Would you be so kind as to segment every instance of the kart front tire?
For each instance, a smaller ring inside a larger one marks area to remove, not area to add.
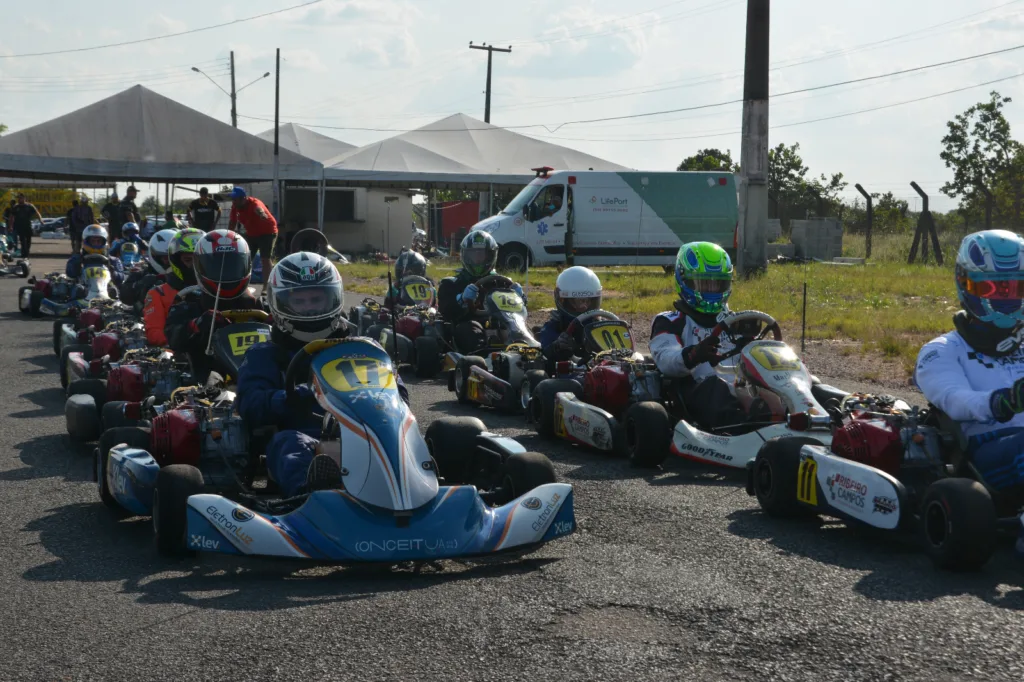
[[[455,388],[457,399],[460,404],[470,404],[473,402],[468,395],[468,384],[471,368],[475,366],[486,370],[486,364],[483,358],[475,356],[464,356],[457,362],[455,370]]]
[[[61,349],[61,339],[63,335],[63,331],[64,319],[58,319],[53,322],[52,338],[54,354],[59,357]]]
[[[38,290],[34,290],[30,293],[28,313],[33,317],[37,318],[42,316],[41,308],[41,304],[44,298],[43,292]]]
[[[487,429],[480,419],[473,417],[445,417],[432,422],[426,431],[425,438],[428,448],[437,468],[437,476],[449,485],[466,484],[473,473],[471,467],[477,447],[477,437]]]
[[[503,465],[503,484],[509,495],[507,502],[515,499],[544,484],[553,483],[557,481],[553,465],[549,458],[542,454],[534,452],[512,454]]]
[[[995,548],[997,515],[992,498],[986,488],[974,480],[963,478],[946,478],[934,482],[926,489],[921,506],[920,529],[926,552],[937,568],[955,571],[974,571],[980,569],[990,558]]]
[[[582,397],[582,388],[578,381],[571,379],[548,379],[539,383],[536,387],[530,402],[530,416],[535,425],[537,433],[544,438],[555,438],[555,402],[556,394],[562,392],[571,392],[578,398]]]
[[[70,381],[67,390],[68,397],[75,395],[83,394],[92,396],[95,402],[98,411],[102,412],[102,407],[106,404],[107,386],[107,382],[103,379],[90,378]]]
[[[803,445],[821,445],[820,441],[809,437],[784,437],[772,439],[762,445],[754,460],[753,483],[755,494],[763,511],[770,516],[780,518],[791,518],[807,512],[797,499],[798,476],[800,464],[800,452]]]
[[[26,279],[30,276],[31,270],[29,263],[23,261],[19,261],[16,265],[16,269],[20,278]]]
[[[152,519],[158,552],[165,557],[179,557],[195,555],[187,547],[187,500],[192,495],[201,494],[204,489],[202,473],[195,466],[182,464],[173,464],[160,469],[157,476],[153,494],[153,514]]]
[[[626,454],[632,466],[640,468],[653,468],[659,466],[667,456],[672,438],[671,421],[665,408],[659,403],[647,401],[631,405],[625,413],[623,427],[625,431],[624,445]]]
[[[549,378],[547,374],[544,370],[528,370],[519,388],[519,399],[520,407],[525,414],[529,409],[530,401],[538,385]]]
[[[111,429],[123,427],[133,427],[138,426],[138,420],[130,419],[124,415],[124,408],[127,403],[126,401],[111,401],[104,404],[101,411],[103,425],[104,429]]]
[[[31,292],[32,287],[27,286],[19,288],[18,293],[18,304],[19,312],[28,315],[30,310],[22,304],[22,299],[25,293]]]
[[[417,377],[426,378],[431,378],[441,371],[442,365],[440,343],[436,337],[423,335],[414,340],[415,356],[415,368]]]
[[[87,442],[95,441],[101,436],[102,428],[99,411],[92,396],[88,394],[76,394],[68,398],[65,405],[66,428],[69,435],[74,441]]]

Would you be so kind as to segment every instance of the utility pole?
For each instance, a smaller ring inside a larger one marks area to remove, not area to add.
[[[274,148],[273,171],[273,202],[272,212],[276,220],[280,221],[281,217],[279,211],[280,199],[279,176],[279,126],[280,76],[280,48],[276,48],[276,68],[275,101],[274,128]]]
[[[230,96],[231,98],[231,115],[233,127],[237,128],[236,88],[235,87],[235,67],[234,52],[230,51],[230,68],[231,90]]]
[[[742,225],[739,235],[737,268],[744,276],[764,270],[767,266],[766,234],[768,203],[769,50],[770,0],[747,0],[746,36],[741,156],[741,173],[745,177]]]
[[[513,47],[503,48],[498,48],[488,44],[474,45],[472,41],[469,44],[470,49],[485,50],[488,52],[485,98],[485,110],[484,121],[490,124],[491,94],[492,72],[492,62],[493,52],[511,53]]]

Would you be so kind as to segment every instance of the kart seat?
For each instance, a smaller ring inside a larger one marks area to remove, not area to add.
[[[814,398],[819,404],[827,409],[830,407],[829,402],[835,400],[837,403],[842,401],[849,393],[833,386],[817,382],[811,384],[811,393]]]

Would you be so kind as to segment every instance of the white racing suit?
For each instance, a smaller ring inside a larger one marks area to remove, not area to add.
[[[744,423],[747,418],[739,402],[732,393],[726,380],[719,376],[715,369],[707,361],[688,369],[685,364],[683,350],[697,344],[709,337],[713,328],[700,325],[694,318],[678,311],[670,311],[658,315],[653,321],[651,334],[650,349],[655,362],[662,374],[672,380],[673,389],[698,427],[705,429],[734,425]],[[733,349],[733,345],[726,335],[722,335],[718,353],[723,354]]]
[[[1019,347],[1009,355],[997,358],[975,351],[956,330],[928,342],[919,352],[914,378],[926,399],[960,424],[968,441],[969,453],[975,466],[990,486],[1001,489],[1024,483],[1024,413],[1014,415],[1011,420],[1001,423],[994,419],[990,403],[992,392],[998,389],[1011,387],[1017,379],[1024,377],[1024,347]]]

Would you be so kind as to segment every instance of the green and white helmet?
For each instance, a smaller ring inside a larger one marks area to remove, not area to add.
[[[467,234],[460,245],[462,266],[470,275],[478,278],[488,275],[494,268],[497,262],[499,248],[495,239],[487,232],[479,230],[473,230]]]
[[[708,242],[691,242],[681,246],[678,252],[675,265],[676,288],[681,300],[698,312],[709,314],[718,314],[725,308],[731,291],[731,286],[734,270],[731,260],[725,250],[716,244]]]

